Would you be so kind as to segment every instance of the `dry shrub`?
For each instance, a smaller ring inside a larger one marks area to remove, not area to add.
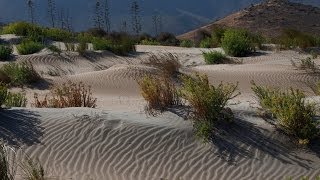
[[[156,115],[158,112],[162,112],[168,108],[169,107],[180,104],[180,100],[175,86],[173,82],[172,82],[170,78],[163,76],[152,76],[148,75],[139,80],[138,83],[140,87],[141,93],[144,98],[147,102],[146,111],[147,112],[152,115]]]
[[[320,72],[320,69],[319,68],[313,60],[309,57],[305,59],[300,59],[300,63],[298,64],[297,64],[293,61],[291,60],[292,65],[297,68],[302,70],[306,70],[304,71],[315,73]]]
[[[148,65],[161,69],[166,75],[171,76],[178,72],[181,65],[179,61],[177,56],[171,53],[163,53],[161,54],[156,54],[158,55],[152,54],[150,55],[147,62],[144,63],[147,65]]]
[[[39,99],[38,94],[35,94],[34,97],[35,101],[33,105],[38,108],[57,108],[78,107],[84,107],[95,108],[97,99],[92,97],[92,94],[91,87],[85,85],[81,82],[77,84],[69,81],[68,83],[65,83],[60,86],[53,87],[51,90],[50,94],[45,96],[46,97],[42,100]]]

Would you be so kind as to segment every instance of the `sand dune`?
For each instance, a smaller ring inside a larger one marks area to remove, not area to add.
[[[236,59],[243,64],[205,65],[202,55],[202,49],[169,47],[137,46],[139,54],[124,58],[105,52],[96,52],[83,57],[71,53],[58,56],[44,51],[38,54],[23,56],[17,56],[17,62],[31,62],[37,71],[41,73],[46,80],[53,84],[58,84],[69,81],[76,82],[82,82],[91,86],[94,94],[98,99],[98,109],[75,108],[61,109],[39,109],[33,108],[15,109],[0,111],[0,135],[11,147],[21,147],[20,151],[24,151],[33,157],[39,159],[52,179],[107,180],[153,180],[166,179],[171,180],[182,179],[186,180],[239,179],[284,179],[288,177],[308,176],[312,178],[320,174],[320,145],[313,145],[308,149],[297,147],[292,140],[275,130],[273,126],[257,116],[257,103],[250,89],[250,80],[262,85],[299,88],[306,91],[308,95],[314,95],[307,83],[314,83],[319,79],[294,68],[291,64],[291,60],[296,62],[308,56],[291,51],[275,52],[263,51],[255,56]],[[235,104],[230,104],[230,108],[234,111],[236,119],[234,124],[228,126],[221,124],[213,139],[211,144],[203,144],[194,137],[190,121],[184,119],[185,115],[178,108],[157,117],[146,116],[143,109],[145,102],[140,95],[136,80],[147,74],[156,74],[161,72],[157,69],[143,64],[144,60],[148,57],[148,53],[161,53],[169,52],[177,55],[182,64],[181,72],[189,73],[198,72],[207,74],[211,83],[228,82],[239,82],[239,88],[243,95],[234,100]],[[34,92],[42,94],[48,93],[47,88],[24,88],[30,98]]]

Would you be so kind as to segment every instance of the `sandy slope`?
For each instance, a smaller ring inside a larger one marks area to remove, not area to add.
[[[250,89],[250,81],[254,80],[259,84],[274,86],[287,87],[291,86],[305,90],[310,95],[314,95],[306,83],[318,81],[317,77],[310,76],[292,67],[291,60],[296,61],[307,56],[292,51],[276,52],[262,52],[256,56],[239,59],[243,64],[213,65],[205,65],[201,54],[203,49],[168,47],[137,46],[138,55],[124,58],[109,53],[101,52],[92,53],[86,58],[71,53],[60,56],[53,55],[46,51],[34,55],[18,56],[17,61],[30,61],[49,83],[58,84],[70,80],[74,82],[81,81],[91,86],[98,100],[98,109],[79,108],[57,109],[37,109],[33,108],[5,110],[0,112],[0,135],[10,146],[19,146],[33,157],[38,157],[47,169],[49,176],[58,179],[105,179],[138,180],[167,179],[171,180],[182,179],[283,179],[289,176],[296,177],[306,175],[313,177],[320,174],[320,147],[315,145],[308,149],[299,148],[269,124],[257,116],[256,111],[257,104]],[[221,125],[210,145],[204,145],[194,138],[190,121],[184,120],[185,115],[180,109],[175,109],[158,117],[147,117],[142,110],[145,103],[139,93],[139,89],[135,80],[147,74],[154,74],[159,73],[158,69],[144,65],[143,62],[150,52],[155,53],[167,52],[176,53],[183,65],[182,71],[187,73],[198,72],[208,74],[211,83],[228,82],[239,82],[239,88],[243,94],[234,101],[241,104],[230,105],[237,118],[234,124],[230,126]],[[45,94],[48,84],[44,83],[31,89],[25,88],[27,95],[31,98],[34,92]]]

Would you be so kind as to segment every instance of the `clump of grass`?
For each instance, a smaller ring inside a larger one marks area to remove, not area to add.
[[[44,29],[44,33],[46,38],[56,41],[64,41],[62,42],[68,41],[72,39],[73,35],[71,32],[61,29],[57,28],[46,28],[48,29]]]
[[[0,43],[0,61],[4,61],[10,59],[11,55],[12,55],[12,51],[13,51],[11,47],[10,46],[2,45]]]
[[[24,94],[20,93],[17,93],[9,92],[6,85],[1,83],[0,84],[0,109],[3,105],[8,108],[13,107],[26,107],[27,100]]]
[[[77,47],[76,50],[79,54],[79,55],[84,56],[86,53],[88,48],[88,44],[85,42],[80,42]]]
[[[290,49],[299,47],[300,48],[304,49],[310,47],[318,46],[320,45],[318,39],[318,38],[306,33],[301,32],[297,30],[291,29],[284,29],[282,33],[275,41],[281,45],[281,48],[286,49]]]
[[[212,51],[208,52],[202,52],[204,58],[206,63],[209,64],[220,64],[224,62],[225,59],[226,61],[226,57],[223,53],[216,51]]]
[[[57,53],[59,56],[62,52],[62,50],[56,46],[54,45],[49,45],[47,48],[54,53]]]
[[[180,90],[180,93],[183,98],[187,100],[193,110],[192,117],[196,136],[202,139],[206,142],[210,139],[211,133],[213,132],[214,128],[216,122],[221,120],[230,121],[232,120],[231,114],[226,114],[226,106],[228,102],[239,94],[235,94],[237,89],[237,85],[231,84],[225,84],[221,83],[217,86],[210,85],[207,76],[196,75],[195,78],[188,76],[182,76],[182,86]]]
[[[152,54],[150,55],[148,61],[144,63],[146,64],[155,67],[163,71],[166,75],[170,77],[178,72],[181,65],[179,61],[178,57],[171,53],[164,53],[162,54]]]
[[[38,42],[32,41],[28,41],[30,40],[26,41],[25,41],[18,45],[17,48],[19,54],[24,55],[36,53],[40,51],[44,48],[44,45]]]
[[[20,86],[32,83],[37,81],[40,79],[40,75],[36,72],[31,64],[27,63],[9,63],[3,65],[0,70],[2,72],[8,77],[10,82],[9,85],[16,86]]]
[[[304,93],[299,90],[295,90],[291,89],[287,91],[281,91],[278,89],[274,89],[258,86],[252,81],[252,89],[258,98],[259,98],[261,107],[271,113],[276,119],[277,126],[288,134],[295,137],[299,139],[299,142],[306,144],[311,140],[318,136],[320,131],[317,127],[317,122],[313,119],[315,115],[315,108],[314,104],[306,103]]]
[[[38,108],[57,108],[78,107],[84,107],[95,108],[97,99],[93,98],[92,94],[91,87],[85,85],[81,82],[77,84],[75,83],[70,82],[63,84],[60,86],[56,86],[52,88],[51,89],[50,94],[45,96],[45,98],[41,100],[39,99],[38,94],[34,94],[34,100],[33,106],[37,107]]]
[[[308,58],[304,59],[300,59],[300,64],[297,65],[294,61],[291,61],[292,65],[297,68],[302,70],[309,71],[314,72],[312,73],[319,72],[319,68],[315,63],[309,56]]]
[[[203,39],[200,43],[200,48],[211,48],[215,47],[214,43],[211,37],[207,37]]]
[[[165,76],[150,76],[150,75],[144,77],[140,80],[138,82],[140,89],[142,95],[147,102],[148,103],[145,109],[148,113],[152,115],[156,115],[158,111],[159,112],[164,112],[167,108],[180,104],[180,100],[175,86],[171,79]]]
[[[5,180],[14,180],[15,173],[14,166],[15,166],[14,164],[10,164],[10,160],[9,159],[7,150],[5,146],[1,141],[0,143],[0,179]],[[12,163],[14,163],[13,160]]]
[[[6,26],[5,25],[2,29],[2,34],[15,34],[21,36],[31,36],[31,35],[36,33],[38,34],[42,34],[42,30],[41,27],[37,26],[37,25],[26,22],[13,22],[15,23],[11,23]]]
[[[95,50],[110,50],[112,45],[112,42],[110,40],[101,38],[94,38],[92,41],[94,51]]]
[[[246,56],[254,51],[254,45],[250,36],[248,32],[244,30],[234,29],[228,29],[224,34],[224,35],[221,41],[222,48],[224,49],[225,53],[231,56],[240,57]]]
[[[23,162],[21,166],[24,173],[24,179],[29,180],[45,180],[45,172],[43,167],[40,163],[39,161],[35,161],[28,157],[27,156],[24,162]]]
[[[6,102],[8,91],[7,87],[3,84],[0,84],[0,109],[2,105]]]
[[[184,47],[188,48],[195,47],[195,45],[193,41],[189,40],[182,40],[180,43],[180,47]]]
[[[162,44],[161,43],[155,40],[151,39],[144,39],[140,41],[140,44],[143,45],[153,45],[157,46],[158,44],[158,46]]]

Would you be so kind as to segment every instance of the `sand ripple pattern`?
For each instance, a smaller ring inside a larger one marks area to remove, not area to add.
[[[313,152],[295,151],[288,140],[270,128],[261,128],[240,118],[244,116],[254,118],[248,109],[239,109],[235,114],[239,119],[234,125],[215,136],[212,145],[204,145],[194,138],[190,126],[180,127],[172,127],[159,124],[153,124],[151,119],[144,122],[134,121],[130,114],[120,116],[97,110],[93,110],[72,108],[63,110],[40,110],[36,112],[41,120],[41,125],[45,133],[40,139],[40,143],[24,147],[32,156],[38,157],[47,169],[50,176],[63,179],[132,180],[180,179],[191,180],[234,179],[284,179],[289,176],[297,177],[303,175],[313,177],[320,173],[320,162],[319,155]],[[140,119],[146,118],[141,114]],[[254,121],[263,121],[258,119]]]

